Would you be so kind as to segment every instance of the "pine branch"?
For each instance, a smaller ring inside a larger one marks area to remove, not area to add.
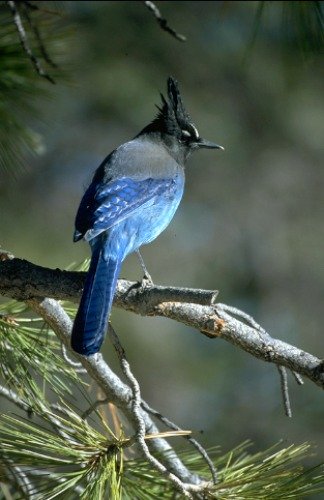
[[[174,485],[176,490],[180,491],[185,498],[193,498],[192,493],[205,490],[210,484],[202,481],[199,485],[184,484],[177,476],[172,473],[157,459],[152,455],[146,442],[146,429],[144,420],[142,416],[142,411],[143,407],[139,383],[132,372],[124,350],[114,329],[110,323],[109,328],[109,335],[111,339],[118,356],[122,370],[128,382],[132,392],[132,410],[136,426],[136,433],[133,440],[139,445],[142,453],[148,462],[159,472],[170,480]]]
[[[115,338],[114,345],[118,348],[120,360],[130,386],[125,385],[110,369],[100,354],[87,357],[74,354],[77,364],[68,357],[72,321],[60,304],[52,299],[29,299],[25,301],[45,322],[55,332],[64,347],[61,360],[66,362],[67,369],[80,371],[80,363],[102,390],[104,400],[112,401],[129,420],[136,432],[133,437],[125,437],[121,428],[117,433],[117,437],[111,434],[99,413],[103,427],[103,433],[99,433],[77,413],[69,407],[69,402],[50,404],[44,400],[38,400],[38,390],[34,387],[37,403],[33,408],[33,412],[43,422],[41,427],[29,418],[17,418],[3,415],[0,424],[0,436],[3,444],[0,458],[9,474],[20,474],[21,479],[26,478],[29,483],[16,486],[48,499],[57,494],[80,491],[84,498],[94,498],[108,490],[116,498],[121,498],[121,489],[131,498],[162,498],[174,498],[174,487],[180,488],[183,496],[198,498],[254,498],[256,493],[260,493],[259,498],[270,499],[269,492],[275,491],[276,498],[283,500],[288,497],[296,499],[321,490],[324,476],[313,470],[305,471],[290,468],[295,456],[302,451],[302,447],[281,450],[274,454],[270,451],[259,460],[255,456],[244,459],[240,455],[241,465],[234,459],[235,450],[218,461],[212,452],[201,460],[202,453],[194,455],[187,451],[182,460],[166,440],[171,433],[159,433],[149,415],[156,417],[170,428],[180,429],[141,400],[139,385],[130,371],[123,349]],[[228,322],[227,315],[262,338],[267,338],[267,334],[248,314],[223,304],[214,304],[217,293],[209,291],[156,287],[149,289],[122,281],[119,291],[119,300],[122,307],[125,301],[129,310],[141,306],[147,315],[153,310],[174,306],[198,308],[212,308],[218,319],[218,329],[222,330]],[[8,356],[16,352],[15,343],[23,340],[25,350],[24,329],[27,339],[32,329],[36,345],[44,336],[54,347],[53,362],[60,345],[51,331],[43,336],[39,327],[29,328],[30,321],[39,326],[39,319],[26,319],[26,304],[14,302],[2,307],[0,322],[3,326],[3,344]],[[136,443],[140,444],[146,462],[126,460],[123,466],[123,450]],[[29,410],[27,402],[13,391],[4,389],[1,394],[24,411]],[[30,470],[38,470],[40,463],[47,468],[52,468],[54,474],[49,483],[30,474]],[[14,263],[17,259],[0,262],[0,291],[4,264]],[[218,479],[211,482],[211,469],[215,474],[216,466],[218,470]],[[164,302],[165,294],[179,302]],[[188,432],[179,431],[170,435],[184,435],[188,440]],[[69,274],[56,271],[46,270],[60,276]],[[287,398],[286,381],[283,388],[283,395]],[[70,464],[74,464],[74,472],[69,472]],[[6,382],[7,377],[4,371],[2,376]],[[42,273],[42,268],[37,267],[37,272]],[[151,447],[148,454],[146,442]],[[196,460],[200,456],[199,468]],[[174,474],[176,481],[170,482]],[[23,293],[31,293],[26,288]],[[9,257],[3,253],[2,258]]]
[[[272,337],[245,313],[225,304],[215,303],[217,292],[206,290],[156,286],[143,288],[137,283],[124,280],[119,280],[114,303],[117,307],[145,316],[160,316],[169,318],[192,327],[212,339],[221,338],[244,350],[259,359],[287,368],[293,372],[306,377],[320,387],[324,389],[324,361],[315,356],[294,346]],[[85,277],[85,273],[79,272],[55,270],[41,267],[24,260],[6,258],[7,254],[3,253],[0,257],[0,294],[5,296],[24,301],[49,297],[61,300],[76,301],[80,298]]]
[[[87,371],[89,375],[99,386],[107,398],[123,411],[124,414],[135,428],[137,424],[136,418],[133,411],[132,404],[133,399],[131,389],[119,379],[117,375],[108,366],[100,353],[86,357],[73,353]],[[70,339],[72,328],[72,321],[59,303],[55,300],[46,298],[42,300],[31,299],[27,301],[28,305],[49,324],[58,337],[65,346],[70,350]],[[150,448],[160,455],[162,461],[170,472],[176,475],[183,483],[196,484],[200,482],[199,477],[194,474],[190,473],[167,442],[164,439],[158,438],[150,440]],[[159,430],[145,411],[141,409],[140,414],[144,424],[146,433],[157,434]]]

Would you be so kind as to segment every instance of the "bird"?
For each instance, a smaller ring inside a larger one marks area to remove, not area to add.
[[[117,282],[124,259],[133,252],[138,252],[144,272],[144,278],[151,279],[147,271],[139,250],[142,245],[152,242],[170,223],[177,209],[183,195],[185,180],[185,163],[192,153],[199,149],[225,149],[219,145],[201,138],[197,129],[184,106],[177,80],[169,76],[167,83],[167,98],[161,93],[161,103],[158,107],[158,115],[133,139],[120,145],[105,158],[96,171],[90,185],[85,192],[77,212],[75,222],[74,243],[82,239],[89,242],[92,254],[90,264],[78,310],[73,325],[71,339],[71,346],[74,351],[85,356],[89,356],[100,351],[107,329]]]

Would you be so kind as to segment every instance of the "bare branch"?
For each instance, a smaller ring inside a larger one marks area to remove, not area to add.
[[[293,371],[292,372],[292,373],[298,385],[303,385],[304,383],[303,379],[302,378],[297,372]]]
[[[215,467],[207,452],[200,443],[190,436],[184,435],[183,437],[189,441],[197,450],[205,460],[210,470],[213,479],[213,483],[216,484],[217,482],[217,472]],[[142,401],[142,405],[143,409],[158,419],[166,426],[174,430],[178,431],[182,431],[182,429],[166,417],[156,410],[152,408],[144,401]]]
[[[280,374],[281,385],[281,389],[283,398],[283,400],[285,411],[286,416],[291,418],[292,416],[291,403],[290,404],[289,392],[288,383],[287,372],[285,368],[281,366],[277,366],[279,374]]]
[[[92,404],[89,407],[86,411],[85,410],[81,416],[81,418],[84,420],[90,416],[92,412],[96,410],[99,406],[104,405],[109,403],[109,398],[105,398],[103,399],[97,400]]]
[[[28,40],[27,34],[23,25],[22,20],[15,1],[11,0],[8,0],[7,3],[11,11],[13,16],[13,20],[17,30],[20,41],[24,51],[32,63],[35,69],[38,74],[46,79],[53,84],[55,84],[55,82],[51,76],[46,73],[37,57],[33,53]]]
[[[23,5],[25,8],[24,13],[30,27],[37,41],[39,49],[41,53],[43,58],[48,64],[54,68],[57,68],[57,64],[53,62],[48,53],[40,33],[40,31],[37,25],[33,20],[33,16],[29,14],[29,8],[31,11],[35,10],[39,10],[34,5],[27,1],[23,1]]]
[[[87,373],[85,369],[82,367],[81,363],[73,361],[74,360],[70,359],[67,353],[67,350],[64,344],[62,343],[61,345],[62,355],[64,359],[67,363],[68,364],[74,368],[76,373],[82,374]]]
[[[116,306],[143,316],[159,316],[166,317],[190,326],[212,339],[221,338],[242,349],[261,360],[283,366],[292,371],[306,377],[320,387],[324,389],[324,361],[309,353],[272,337],[249,316],[245,313],[225,304],[215,303],[216,292],[212,291],[183,288],[155,286],[142,288],[138,283],[119,279],[114,302]],[[24,301],[34,298],[39,300],[43,297],[52,297],[58,299],[76,301],[80,298],[86,273],[55,270],[41,267],[24,260],[8,257],[7,253],[0,257],[0,294],[5,296]]]
[[[150,1],[144,1],[144,3],[148,9],[152,12],[156,20],[160,26],[162,30],[166,31],[178,40],[183,42],[186,41],[186,37],[183,35],[178,33],[169,26],[167,20],[163,18],[160,11],[157,7],[154,2]]]
[[[322,388],[324,388],[324,361],[296,347],[279,340],[272,337],[263,329],[256,324],[258,328],[252,328],[240,322],[225,312],[222,304],[217,304],[217,311],[221,320],[225,322],[223,325],[219,323],[219,319],[216,316],[214,328],[210,328],[210,321],[205,333],[208,335],[214,334],[219,336],[224,339],[241,348],[258,358],[285,367],[294,372],[304,375],[310,380]]]

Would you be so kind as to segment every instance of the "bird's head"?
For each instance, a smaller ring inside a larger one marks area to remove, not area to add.
[[[217,149],[225,149],[219,145],[201,138],[197,129],[184,106],[179,89],[178,82],[173,78],[169,76],[167,84],[167,100],[161,93],[162,105],[158,107],[159,112],[155,119],[140,133],[143,134],[151,134],[159,136],[177,159],[185,161],[192,152],[200,148]]]

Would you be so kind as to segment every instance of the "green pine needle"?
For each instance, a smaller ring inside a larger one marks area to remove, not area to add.
[[[220,451],[213,449],[208,451],[218,471],[219,483],[205,492],[205,498],[214,499],[270,499],[277,500],[294,499],[298,500],[312,494],[324,491],[324,467],[320,466],[307,470],[299,463],[313,453],[309,444],[293,445],[282,449],[279,444],[263,452],[252,454],[247,453],[248,443],[244,443],[226,454],[217,457]],[[161,477],[146,462],[138,461],[126,462],[123,483],[124,490],[128,493],[124,498],[161,498],[161,491],[163,491],[163,498],[174,498],[174,490],[167,480]],[[186,464],[193,470],[207,480],[211,480],[209,470],[196,453],[192,451],[180,455]],[[150,492],[145,497],[145,491]]]
[[[25,316],[26,307],[14,302],[7,304],[0,305],[0,372],[6,387],[13,390],[33,409],[39,401],[45,402],[47,397],[46,389],[49,388],[57,394],[72,394],[72,383],[82,384],[81,380],[73,367],[67,364],[62,355],[62,350],[60,342],[51,330],[43,322],[36,318],[30,319]]]
[[[81,488],[81,498],[90,499],[104,498],[129,499],[176,498],[172,484],[142,459],[126,460],[123,455],[124,449],[130,443],[121,437],[117,439],[110,430],[107,437],[104,424],[99,432],[66,406],[66,418],[50,412],[42,417],[47,427],[25,420],[3,415],[0,422],[0,439],[2,443],[0,458],[20,467],[27,475],[29,470],[47,470],[49,475],[33,478],[33,482],[42,499],[50,499],[63,494],[68,498],[76,498],[75,487]],[[250,455],[247,450],[249,443],[244,443],[222,456],[217,448],[208,451],[218,470],[219,482],[205,491],[205,498],[216,499],[299,499],[324,490],[324,469],[319,466],[308,470],[301,466],[300,462],[311,455],[312,451],[308,444],[296,445],[281,448],[279,444],[263,452]],[[195,451],[187,451],[179,454],[189,468],[207,480],[211,480],[207,465]],[[54,416],[57,421],[57,429],[50,428]],[[64,435],[57,435],[60,428]]]
[[[82,498],[90,499],[104,498],[104,493],[110,491],[110,498],[120,498],[122,470],[122,446],[128,446],[128,441],[121,436],[118,440],[111,431],[107,432],[107,424],[102,421],[101,432],[95,429],[62,402],[62,409],[66,414],[65,418],[57,412],[48,411],[38,415],[42,420],[42,424],[32,422],[26,419],[3,415],[0,422],[0,439],[2,444],[0,454],[0,458],[4,464],[9,460],[12,466],[20,467],[27,475],[29,471],[38,470],[47,471],[46,475],[41,475],[33,479],[41,498],[45,500],[53,498],[64,493],[73,494],[77,485],[82,490]],[[0,476],[0,480],[5,481],[5,478]]]

